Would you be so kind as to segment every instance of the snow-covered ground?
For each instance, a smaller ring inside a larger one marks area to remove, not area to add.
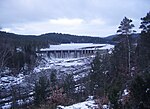
[[[98,109],[98,105],[96,103],[93,98],[95,98],[93,96],[89,96],[86,100],[86,101],[78,103],[68,106],[60,106],[62,105],[57,106],[57,109]]]
[[[58,106],[57,109],[98,109],[98,105],[94,103],[96,102],[94,100],[90,100],[90,101],[81,102],[81,103],[74,104],[70,106]]]
[[[0,87],[3,88],[8,88],[12,85],[16,85],[22,83],[24,79],[24,75],[22,74],[20,74],[16,76],[5,76],[0,78]]]
[[[35,73],[33,74],[37,74],[45,70],[54,69],[56,69],[60,75],[60,73],[76,73],[80,71],[82,67],[82,71],[85,67],[85,69],[88,69],[88,66],[86,65],[90,65],[92,57],[87,57],[77,58],[73,58],[67,59],[69,58],[63,59],[51,59],[46,56],[45,55],[41,61],[40,61],[38,66],[34,68],[33,72]],[[8,75],[4,75],[4,76],[0,78],[0,87],[3,88],[8,88],[12,85],[22,84],[20,83],[24,82],[26,76],[27,77],[31,75],[25,75],[22,73],[20,73],[20,74],[16,76]]]
[[[2,98],[1,100],[0,98],[0,102],[6,101],[11,99],[13,97],[9,96],[11,92],[10,91],[12,90],[12,86],[16,86],[20,87],[24,89],[27,89],[29,93],[33,90],[32,87],[32,86],[34,82],[37,78],[37,77],[44,73],[46,76],[48,73],[48,76],[51,69],[55,69],[57,72],[58,79],[59,78],[63,77],[63,75],[68,74],[73,74],[74,76],[75,81],[76,81],[81,78],[86,76],[90,70],[90,64],[93,58],[94,57],[84,57],[80,58],[60,59],[51,59],[46,56],[43,56],[41,60],[40,60],[38,64],[34,69],[32,73],[28,75],[23,75],[25,74],[21,73],[20,74],[16,76],[9,75],[2,75],[4,76],[0,78],[0,88],[2,92],[0,93]],[[1,108],[9,109],[11,103],[9,102],[7,103],[1,104],[0,107]],[[50,77],[49,75],[48,77]],[[27,87],[29,88],[26,88]]]
[[[62,105],[57,106],[57,109],[109,109],[109,106],[105,104],[106,105],[102,105],[101,108],[99,107],[100,105],[97,104],[93,98],[95,98],[93,96],[89,96],[87,100],[83,102],[78,103],[68,106],[60,106]]]
[[[60,77],[61,77],[67,74],[72,74],[74,75],[74,79],[77,80],[81,78],[86,76],[90,70],[91,66],[92,65],[90,65],[94,57],[94,56],[85,57],[79,58],[65,58],[61,59],[57,58],[49,59],[46,55],[42,57],[44,57],[44,59],[42,59],[37,67],[35,67],[34,72],[38,73],[37,72],[41,73],[40,72],[52,69],[54,70],[54,68],[57,72],[57,76]]]

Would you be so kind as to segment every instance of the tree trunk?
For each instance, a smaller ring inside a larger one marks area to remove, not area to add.
[[[131,65],[130,61],[131,63],[131,49],[129,40],[129,36],[127,35],[126,34],[127,40],[128,52],[128,71],[129,75],[131,72],[130,71]],[[131,75],[132,77],[132,74]]]

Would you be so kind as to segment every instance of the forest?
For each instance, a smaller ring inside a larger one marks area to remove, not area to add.
[[[124,17],[116,31],[117,34],[110,39],[104,38],[81,36],[74,36],[66,34],[50,33],[45,34],[38,36],[31,36],[17,35],[12,33],[0,32],[0,77],[3,77],[5,71],[8,69],[12,72],[6,75],[12,75],[17,76],[22,70],[25,74],[32,73],[34,68],[37,64],[39,57],[35,52],[41,48],[45,48],[49,46],[49,44],[53,44],[68,43],[72,42],[77,43],[108,43],[115,44],[115,46],[111,53],[108,53],[104,55],[97,53],[92,62],[91,63],[91,67],[90,72],[86,77],[82,78],[78,81],[73,80],[73,75],[69,74],[62,79],[58,78],[56,74],[57,71],[53,70],[50,71],[50,76],[40,76],[38,80],[35,81],[33,89],[34,93],[33,95],[34,99],[32,103],[26,104],[20,108],[39,109],[56,109],[58,105],[69,105],[83,101],[85,101],[88,96],[93,96],[97,104],[99,109],[103,109],[102,106],[106,103],[110,109],[150,109],[150,45],[150,11],[145,16],[141,18],[141,23],[140,28],[142,32],[137,34],[134,29],[134,25],[131,18]],[[18,93],[20,89],[16,88],[11,92],[12,98],[12,108],[15,109],[17,108],[16,100],[19,98]],[[81,91],[77,92],[75,90],[76,84],[79,82],[83,86]]]

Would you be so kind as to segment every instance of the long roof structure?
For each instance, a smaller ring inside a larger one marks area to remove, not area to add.
[[[42,51],[47,51],[62,50],[80,50],[84,49],[85,50],[89,50],[98,49],[99,50],[110,49],[114,48],[114,45],[106,44],[100,44],[86,43],[68,43],[70,44],[66,44],[54,45],[50,45],[50,47],[48,48],[44,48],[39,50]]]

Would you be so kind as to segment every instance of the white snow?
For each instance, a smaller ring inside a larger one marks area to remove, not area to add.
[[[17,105],[24,105],[22,104],[33,102],[34,97],[33,99],[33,97],[29,97],[28,99],[27,97],[25,101],[21,99],[22,100],[17,100],[16,103],[17,101]],[[2,107],[1,105],[0,109],[12,109],[11,104],[12,106],[12,102],[7,102],[9,103],[5,103]]]
[[[24,79],[24,75],[22,74],[17,75],[19,76],[9,76],[1,77],[0,80],[0,87],[5,87],[6,88],[12,86],[10,85],[14,85],[22,83]]]
[[[98,104],[97,106],[94,100],[90,100],[92,101],[87,101],[75,104],[74,104],[70,106],[58,106],[57,109],[94,109],[98,108]]]
[[[67,61],[68,59],[65,60],[62,60],[61,63],[56,64],[58,65],[67,67],[72,66],[83,65],[85,63],[81,62],[77,61],[79,60],[72,60],[74,59]]]
[[[34,72],[41,72],[42,70],[53,69],[60,69],[61,70],[65,68],[65,69],[71,67],[81,66],[86,64],[88,60],[87,56],[85,59],[85,57],[79,58],[69,58],[71,59],[66,58],[60,59],[58,58],[50,59],[46,57],[44,58],[45,62],[43,62],[43,64],[38,65],[40,66],[35,67]]]
[[[108,105],[103,105],[103,109],[109,109]]]
[[[22,52],[22,51],[21,47],[17,48],[16,49],[17,52]]]
[[[0,108],[2,109],[11,109],[11,103],[5,103],[5,105]]]
[[[150,90],[150,88],[147,88],[146,91],[147,94]]]
[[[126,88],[123,92],[122,96],[125,96],[129,94],[129,92]]]
[[[106,44],[102,47],[98,49],[101,49],[99,50],[106,49],[113,49],[114,47],[114,45]]]

